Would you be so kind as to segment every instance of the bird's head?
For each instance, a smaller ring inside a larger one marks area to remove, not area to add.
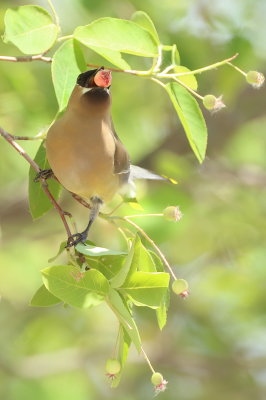
[[[87,107],[90,106],[90,108],[97,109],[98,111],[102,111],[108,109],[111,103],[110,89],[111,85],[112,78],[111,71],[104,69],[104,67],[97,68],[99,69],[89,70],[80,74],[77,79],[77,86],[79,91],[81,103]]]

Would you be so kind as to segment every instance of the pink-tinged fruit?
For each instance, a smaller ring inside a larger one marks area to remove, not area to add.
[[[99,87],[108,87],[111,85],[112,79],[111,71],[107,70],[101,70],[97,72],[94,78],[94,83]]]

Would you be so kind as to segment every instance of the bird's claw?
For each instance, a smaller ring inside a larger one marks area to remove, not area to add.
[[[52,169],[44,169],[37,173],[34,179],[34,182],[38,182],[42,179],[45,179],[46,180],[52,177],[53,176],[53,172]]]
[[[66,248],[71,248],[69,247],[75,246],[79,243],[81,243],[85,244],[86,238],[87,240],[87,234],[86,236],[85,232],[81,232],[83,233],[76,233],[72,235],[68,238]]]

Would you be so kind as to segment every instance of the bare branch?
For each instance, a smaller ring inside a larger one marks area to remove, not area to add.
[[[38,174],[41,170],[40,168],[35,161],[31,159],[31,158],[20,145],[15,142],[12,135],[11,135],[2,128],[0,126],[0,133],[3,138],[26,160]],[[68,237],[72,236],[71,235],[71,232],[68,224],[66,220],[65,215],[68,215],[61,208],[50,191],[49,190],[46,180],[44,178],[40,178],[42,187],[45,193],[49,199],[60,216],[61,219],[64,225]]]
[[[40,55],[26,56],[20,56],[16,57],[12,56],[0,56],[0,61],[19,62],[26,62],[37,61],[41,61],[49,63],[53,62],[51,57],[47,57],[42,54],[38,54]]]

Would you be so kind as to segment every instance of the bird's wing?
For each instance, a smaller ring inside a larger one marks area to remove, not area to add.
[[[129,155],[120,139],[119,138],[115,130],[112,119],[111,121],[111,128],[115,143],[114,165],[114,173],[117,174],[121,175],[121,183],[126,183],[128,179],[130,171],[130,162]]]

